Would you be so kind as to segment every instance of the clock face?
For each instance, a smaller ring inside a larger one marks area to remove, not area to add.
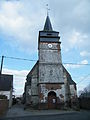
[[[48,44],[48,47],[51,48],[52,48],[52,44]]]

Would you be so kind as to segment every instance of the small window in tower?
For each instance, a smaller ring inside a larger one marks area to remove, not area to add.
[[[53,75],[53,70],[50,70],[50,75]]]
[[[49,33],[48,33],[47,35],[53,35]]]

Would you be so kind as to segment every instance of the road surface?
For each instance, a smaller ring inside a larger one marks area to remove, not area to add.
[[[13,117],[5,118],[1,118],[0,120],[90,120],[90,111],[79,111],[81,112],[76,112],[72,113],[68,114],[70,113],[66,114],[62,114],[58,115],[60,114],[54,115],[37,115],[33,116],[35,115],[31,116],[27,116],[19,117],[21,116],[17,117]]]

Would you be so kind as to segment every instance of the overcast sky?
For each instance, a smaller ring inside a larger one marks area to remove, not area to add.
[[[38,46],[38,34],[41,29],[42,31],[45,22],[47,10],[46,12],[46,5],[48,2],[50,8],[49,15],[52,25],[54,30],[59,32],[60,34],[62,51],[61,49],[62,55],[62,62],[65,63],[72,63],[89,64],[90,62],[90,9],[90,0],[34,0],[0,0],[0,56],[4,55],[6,56],[10,56],[37,60],[38,58],[38,52],[37,54]],[[35,63],[36,62],[34,62],[15,60],[5,58],[4,60],[3,73],[7,73],[14,74],[14,84],[15,94],[22,94],[24,86],[26,76],[29,71]],[[75,82],[77,83],[78,91],[83,89],[85,87],[90,83],[90,66],[88,65],[80,66],[82,65],[65,65]]]

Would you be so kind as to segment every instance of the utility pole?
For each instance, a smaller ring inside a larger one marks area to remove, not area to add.
[[[2,72],[3,64],[4,56],[2,56],[1,63],[0,74],[1,76]]]

